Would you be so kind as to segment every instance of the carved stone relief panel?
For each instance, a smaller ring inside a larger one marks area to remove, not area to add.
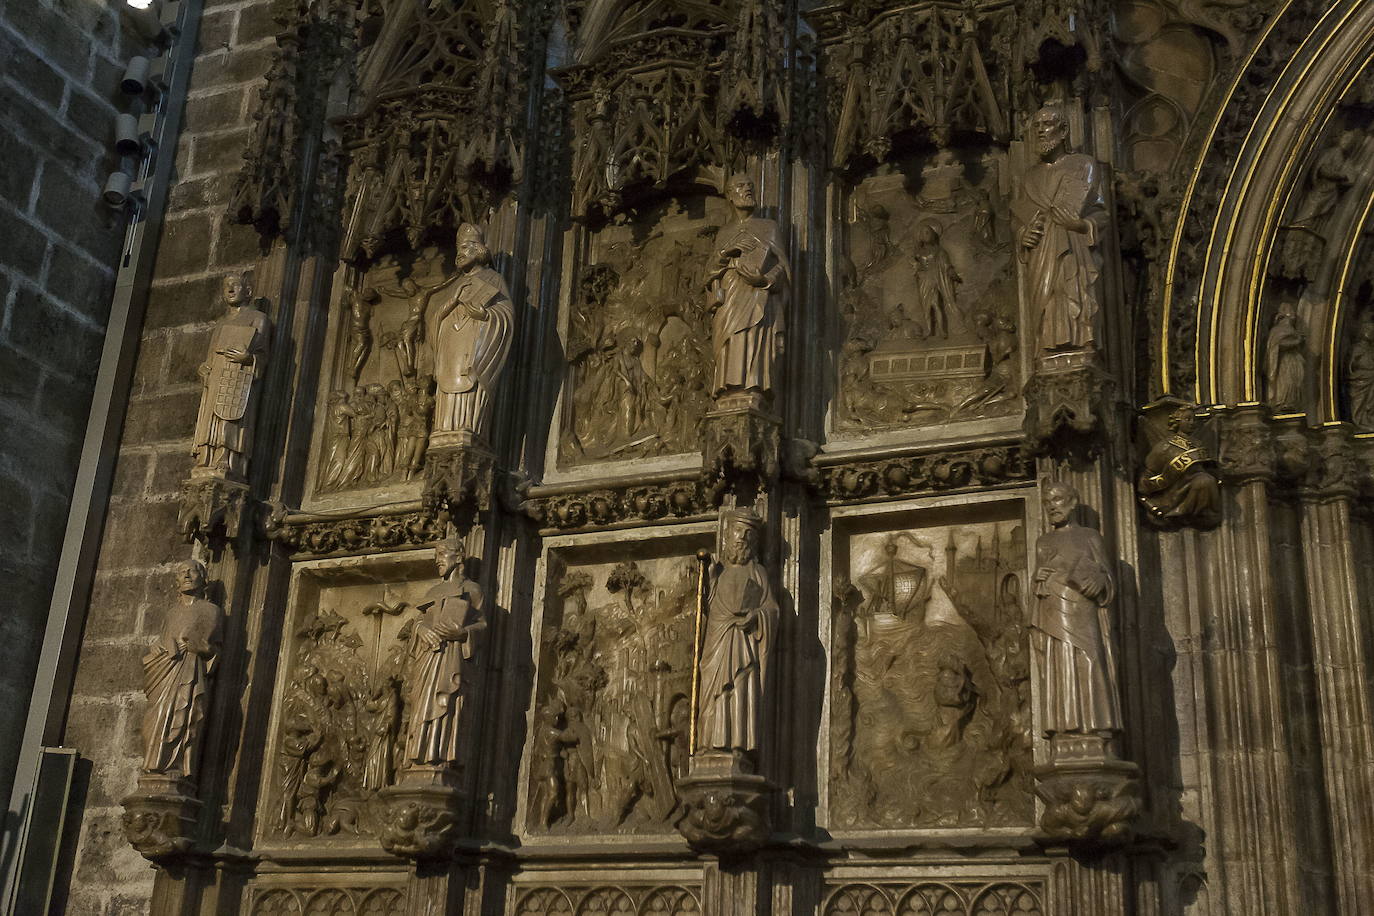
[[[573,916],[577,914],[615,914],[619,916],[695,916],[701,912],[700,889],[694,886],[674,884],[652,885],[635,885],[618,882],[613,885],[590,887],[569,886],[565,883],[521,888],[511,895],[510,916]]]
[[[403,882],[395,886],[309,886],[272,887],[252,886],[247,891],[247,913],[251,916],[353,916],[401,916],[406,910],[407,897]]]
[[[551,549],[548,555],[535,707],[527,756],[526,829],[532,833],[578,834],[670,832],[678,805],[675,780],[686,773],[690,722],[692,649],[700,570],[694,551],[712,546],[710,534],[628,544],[609,542]]]
[[[1015,415],[1020,411],[1021,364],[1021,326],[1010,228],[1003,190],[1007,157],[997,149],[978,156],[946,149],[930,153],[919,166],[906,171],[886,169],[860,183],[846,200],[845,225],[847,244],[840,262],[838,304],[842,344],[838,392],[833,423],[840,434],[884,427],[926,426]]]
[[[337,494],[401,495],[419,492],[434,403],[433,354],[427,342],[425,323],[428,291],[445,278],[445,266],[452,256],[430,246],[413,260],[384,256],[343,289],[334,308],[333,353],[317,417],[313,486],[316,497],[339,502]]]
[[[1009,827],[1031,825],[1033,814],[1030,671],[1023,595],[1026,588],[1026,535],[1018,503],[1005,502],[950,509],[837,522],[834,545],[830,705],[830,798],[832,826],[843,829]]]
[[[563,327],[567,371],[556,456],[561,467],[685,453],[696,449],[702,417],[710,406],[711,359],[710,320],[703,284],[716,230],[728,220],[728,206],[718,197],[692,196],[668,200],[633,220],[618,220],[590,237],[588,255],[578,272]]]
[[[395,783],[407,731],[406,684],[418,638],[419,609],[436,578],[432,551],[424,550],[371,558],[324,560],[298,566],[285,630],[265,773],[264,808],[260,816],[264,840],[273,844],[374,844],[384,808],[378,792]]]
[[[1046,904],[1046,888],[1043,879],[986,879],[982,880],[937,880],[914,882],[895,882],[888,880],[829,883],[824,889],[821,916],[950,916],[1040,916],[1051,911]]]

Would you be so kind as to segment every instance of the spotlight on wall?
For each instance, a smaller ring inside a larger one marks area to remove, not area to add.
[[[141,152],[143,145],[137,117],[129,113],[121,113],[116,116],[115,123],[115,150],[122,155],[135,155]]]
[[[116,210],[123,210],[131,204],[137,203],[141,198],[141,189],[135,187],[132,177],[128,173],[121,171],[114,171],[108,177],[102,192],[102,201],[110,208]]]
[[[150,62],[148,58],[140,55],[132,57],[129,61],[120,82],[120,88],[125,94],[135,96],[142,95],[148,87],[149,82]]]

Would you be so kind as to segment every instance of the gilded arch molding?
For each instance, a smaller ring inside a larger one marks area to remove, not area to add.
[[[1229,86],[1226,104],[1219,108],[1185,192],[1169,258],[1159,345],[1159,386],[1205,404],[1245,405],[1260,400],[1261,304],[1267,266],[1274,249],[1285,204],[1301,186],[1305,165],[1339,104],[1374,52],[1374,3],[1360,0],[1333,3],[1292,0],[1271,20]],[[1330,280],[1332,296],[1313,316],[1312,329],[1323,338],[1316,411],[1323,422],[1338,419],[1334,380],[1338,373],[1337,342],[1343,286],[1339,270]],[[1345,225],[1333,247],[1347,264],[1364,217]]]

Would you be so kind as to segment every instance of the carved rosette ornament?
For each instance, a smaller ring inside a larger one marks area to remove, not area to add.
[[[1030,622],[1035,669],[1038,680],[1036,724],[1047,744],[1046,761],[1035,769],[1037,792],[1046,803],[1040,826],[1047,842],[1088,846],[1117,844],[1131,837],[1132,823],[1138,812],[1139,767],[1118,757],[1114,747],[1123,726],[1111,614],[1115,591],[1114,561],[1109,557],[1101,534],[1072,520],[1080,505],[1076,490],[1064,482],[1047,482],[1042,492],[1045,515],[1051,526],[1036,542],[1036,570],[1033,577],[1034,604]]]

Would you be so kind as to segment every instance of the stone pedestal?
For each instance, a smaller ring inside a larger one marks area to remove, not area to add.
[[[1056,735],[1050,740],[1048,762],[1035,768],[1036,790],[1045,806],[1039,823],[1045,839],[1056,844],[1089,847],[1110,847],[1128,842],[1133,837],[1133,824],[1140,811],[1140,773],[1136,764],[1116,758],[1106,737],[1093,735]]]
[[[201,807],[194,783],[176,776],[144,773],[138,780],[136,791],[122,801],[124,811],[122,822],[127,841],[141,854],[152,861],[165,864],[168,860],[186,852],[193,846],[196,823]]]
[[[187,544],[197,538],[207,540],[211,537],[221,537],[231,541],[237,537],[248,497],[249,488],[246,483],[228,478],[213,469],[195,468],[191,477],[181,484],[179,499],[178,528]]]
[[[422,499],[427,510],[434,512],[445,511],[453,518],[466,513],[486,511],[490,507],[495,465],[495,455],[485,442],[466,431],[432,433],[425,461],[425,479]]]
[[[396,785],[383,789],[380,794],[385,806],[380,841],[384,849],[391,854],[417,861],[432,861],[450,856],[459,833],[464,797],[459,787],[459,774],[449,767],[411,767],[402,771]]]
[[[749,771],[731,754],[704,752],[693,756],[688,776],[678,781],[677,788],[684,813],[677,826],[679,831],[696,850],[721,856],[736,856],[750,852],[762,846],[771,832],[768,813],[769,796],[776,788],[766,779]]]
[[[714,409],[707,413],[703,422],[703,457],[702,480],[710,502],[719,504],[727,492],[753,491],[770,489],[779,476],[781,456],[781,420],[767,409],[763,393],[750,391],[725,394],[718,398]]]
[[[1033,454],[1057,453],[1061,454],[1080,453],[1083,458],[1090,458],[1099,452],[1115,382],[1103,367],[1096,351],[1082,350],[1041,356],[1024,388],[1026,407],[1024,426],[1027,448]]]

